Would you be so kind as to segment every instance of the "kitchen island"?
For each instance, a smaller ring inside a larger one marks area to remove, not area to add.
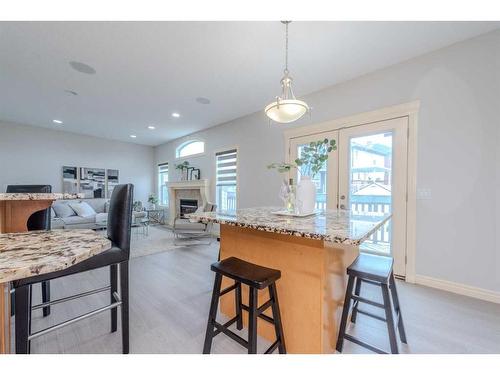
[[[51,206],[54,201],[58,199],[76,199],[81,196],[78,194],[54,193],[0,193],[0,233],[16,233],[28,231],[28,221],[31,215],[39,211],[46,209]],[[10,339],[9,335],[10,323],[9,304],[10,298],[8,298],[9,290],[9,283],[2,281],[2,274],[7,268],[5,257],[8,253],[0,254],[0,353],[8,353],[10,348],[9,345]],[[9,253],[12,260],[17,254]],[[31,249],[36,252],[36,247]]]
[[[390,214],[374,215],[343,210],[328,210],[309,217],[300,217],[279,216],[273,213],[281,209],[274,207],[261,207],[233,211],[198,213],[188,215],[192,221],[220,223],[221,259],[233,256],[263,266],[281,270],[281,279],[276,282],[287,349],[288,353],[334,353],[338,328],[346,285],[346,269],[354,260],[359,253],[359,245],[373,234],[390,218]],[[220,306],[221,312],[228,318],[235,316],[234,294],[229,293],[221,297]],[[274,327],[260,318],[258,324],[258,334],[272,342],[275,340]],[[259,291],[259,305],[269,299],[267,291]],[[243,287],[243,302],[248,304],[248,289]],[[222,289],[232,284],[231,280],[224,278]],[[244,323],[247,324],[247,315],[244,311]]]

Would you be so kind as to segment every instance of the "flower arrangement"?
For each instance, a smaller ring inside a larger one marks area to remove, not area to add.
[[[325,138],[324,140],[312,142],[302,148],[300,158],[295,159],[293,163],[273,163],[267,166],[268,169],[275,169],[280,173],[287,173],[294,168],[298,168],[302,176],[309,176],[312,178],[320,171],[324,163],[328,158],[329,153],[337,149],[336,141]]]
[[[152,204],[154,205],[158,203],[158,199],[155,195],[151,193],[148,197],[148,203]]]
[[[335,139],[329,140],[326,138],[323,140],[312,142],[308,145],[303,147],[300,158],[295,159],[295,163],[299,169],[302,176],[309,176],[312,178],[319,172],[328,158],[328,154],[337,148]]]

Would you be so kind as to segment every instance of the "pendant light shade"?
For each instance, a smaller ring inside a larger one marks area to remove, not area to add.
[[[288,68],[288,24],[292,21],[282,21],[285,25],[286,30],[285,63],[284,77],[282,78],[281,83],[282,89],[281,96],[277,97],[275,101],[265,107],[265,114],[273,121],[280,123],[290,123],[299,119],[309,111],[309,106],[303,101],[296,99],[292,89],[292,79],[289,75]]]

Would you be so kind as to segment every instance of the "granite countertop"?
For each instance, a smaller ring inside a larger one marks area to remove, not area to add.
[[[210,222],[259,230],[263,231],[296,236],[351,245],[359,245],[371,235],[390,218],[391,214],[372,214],[362,213],[345,210],[327,210],[312,216],[299,218],[297,217],[279,216],[271,212],[283,210],[278,207],[259,207],[255,208],[241,209],[234,211],[224,211],[188,214],[190,220],[206,223]]]
[[[75,199],[80,199],[84,197],[83,194],[54,193],[0,193],[0,201],[7,200],[17,201],[24,200],[44,200]]]
[[[111,242],[106,238],[90,229],[76,229],[68,230],[36,231],[21,233],[0,234],[0,283],[7,282],[28,277],[62,270],[111,248]]]

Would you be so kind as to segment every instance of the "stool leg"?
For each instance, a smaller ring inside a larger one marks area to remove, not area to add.
[[[388,285],[386,284],[381,284],[385,313],[390,343],[391,351],[392,354],[398,354],[398,346],[396,338],[394,321],[393,317],[393,313],[391,299],[389,294]]]
[[[356,322],[357,315],[358,311],[358,307],[359,301],[358,301],[354,303],[352,312],[351,317],[351,322],[354,323]],[[359,297],[361,290],[361,286],[362,280],[358,277],[356,278],[355,291],[355,295],[358,295]]]
[[[398,329],[401,341],[406,344],[407,340],[404,326],[402,314],[398,296],[394,274],[391,274],[390,283],[390,288],[392,296],[395,311],[397,315],[398,319]]]
[[[222,278],[222,275],[216,273],[215,278],[210,308],[205,339],[204,343],[203,354],[210,354],[213,337],[215,327],[214,322],[216,319],[220,291]]]
[[[269,284],[269,293],[272,300],[272,304],[271,306],[274,323],[276,338],[279,342],[278,350],[280,354],[286,354],[286,350],[284,336],[279,306],[278,298],[275,283]]]
[[[238,318],[237,323],[236,325],[238,330],[242,330],[243,326],[242,311],[242,303],[241,288],[241,284],[240,282],[236,282],[235,297],[235,302],[236,314]]]
[[[248,354],[257,354],[257,320],[258,296],[258,292],[254,287],[249,287],[250,292],[249,293],[249,325],[248,330],[249,334],[248,341]]]
[[[342,352],[344,337],[346,329],[349,311],[350,309],[350,305],[354,283],[354,277],[349,275],[345,298],[343,310],[339,331],[336,347],[337,352]]]
[[[28,307],[29,305],[28,314],[28,336],[31,335],[32,329],[32,306],[33,296],[32,298],[33,286],[31,285],[29,285],[29,300]],[[28,340],[28,355],[31,351],[31,342],[32,341]]]
[[[44,281],[41,283],[42,295],[42,301],[43,303],[50,302],[50,281]],[[48,306],[43,308],[43,317],[50,315],[51,310],[51,306]]]
[[[129,261],[124,261],[119,264],[120,280],[120,295],[122,300],[121,309],[121,319],[122,341],[122,354],[129,354]]]
[[[29,334],[29,301],[30,285],[25,285],[15,288],[15,297],[16,301],[15,306],[15,346],[17,354],[29,354],[29,342],[28,338]]]
[[[118,291],[118,266],[117,264],[114,264],[110,265],[110,301],[111,303],[115,302],[114,299],[113,293]],[[117,330],[117,308],[112,308],[111,311],[111,332],[116,332]]]
[[[14,316],[15,314],[15,295],[14,288],[12,283],[10,283],[11,292],[10,296],[10,300],[11,312],[10,311],[11,316]]]

